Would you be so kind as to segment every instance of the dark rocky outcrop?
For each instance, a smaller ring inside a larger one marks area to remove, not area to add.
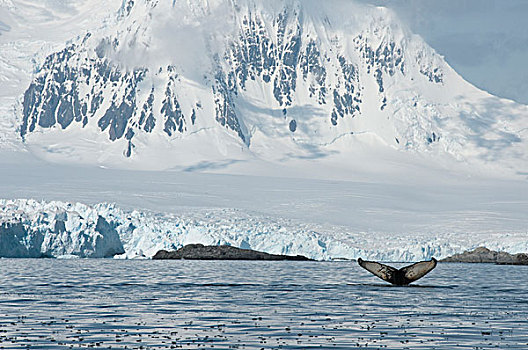
[[[454,255],[441,260],[441,262],[450,262],[473,263],[490,263],[510,265],[528,265],[528,254],[521,253],[517,254],[508,254],[510,253],[499,251],[501,252],[490,250],[484,247],[479,247],[472,251],[466,251],[463,253]]]
[[[163,250],[158,251],[153,257],[153,259],[177,259],[200,260],[269,260],[267,261],[276,260],[311,261],[312,259],[299,255],[293,256],[271,254],[247,249],[243,249],[225,245],[219,246],[205,246],[201,244],[189,244],[175,251],[170,252]]]

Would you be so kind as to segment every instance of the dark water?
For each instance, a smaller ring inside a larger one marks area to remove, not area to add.
[[[31,260],[0,259],[0,348],[47,348],[51,349],[87,347],[106,348],[304,349],[315,348],[338,349],[504,349],[509,348],[528,349],[528,267],[486,265],[442,264],[412,287],[393,287],[362,270],[354,262],[217,262],[195,261]]]

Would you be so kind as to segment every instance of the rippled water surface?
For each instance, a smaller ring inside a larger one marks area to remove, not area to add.
[[[75,347],[117,348],[296,349],[320,348],[343,349],[449,349],[528,348],[528,267],[487,265],[441,264],[427,276],[410,287],[393,287],[371,275],[352,262],[268,262],[53,260],[0,259],[0,348],[46,348],[55,349]]]

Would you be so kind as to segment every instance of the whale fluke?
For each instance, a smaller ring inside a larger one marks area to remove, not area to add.
[[[406,285],[421,278],[435,268],[437,264],[437,260],[434,258],[428,261],[423,261],[398,269],[392,267],[381,263],[370,261],[365,261],[360,258],[358,260],[359,265],[376,276],[386,281],[396,285]]]

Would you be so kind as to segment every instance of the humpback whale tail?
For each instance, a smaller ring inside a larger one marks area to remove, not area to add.
[[[359,265],[368,271],[380,278],[395,285],[407,285],[412,282],[417,280],[424,276],[436,267],[438,261],[434,258],[428,261],[423,261],[398,269],[392,267],[387,265],[376,262],[363,260],[359,257],[358,261]]]

